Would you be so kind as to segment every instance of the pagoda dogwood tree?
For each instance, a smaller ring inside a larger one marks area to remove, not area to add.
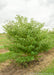
[[[7,36],[10,41],[10,45],[9,43],[8,48],[10,51],[14,51],[14,52],[22,54],[22,56],[17,57],[16,60],[17,62],[22,63],[29,62],[33,60],[36,60],[38,53],[45,51],[47,51],[48,50],[50,46],[48,45],[50,44],[48,38],[48,31],[44,29],[43,28],[44,24],[36,21],[32,19],[31,18],[30,22],[27,21],[29,20],[25,17],[17,15],[16,18],[15,16],[16,21],[12,21],[8,22],[5,26],[3,26],[7,35]]]

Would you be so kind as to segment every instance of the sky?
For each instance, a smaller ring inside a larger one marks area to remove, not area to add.
[[[41,22],[42,24],[44,21],[45,25],[45,28],[51,28],[49,29],[54,28],[54,0],[0,0],[0,33],[4,32],[2,26],[4,24],[9,20],[15,19],[13,18],[17,15],[19,15],[24,16],[29,18],[33,18],[37,21]]]

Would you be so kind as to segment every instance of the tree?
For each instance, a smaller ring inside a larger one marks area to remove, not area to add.
[[[50,44],[48,38],[48,31],[44,29],[43,30],[44,23],[36,22],[35,20],[31,19],[29,23],[28,20],[26,17],[16,15],[18,16],[15,17],[16,21],[11,21],[7,23],[4,27],[5,30],[7,34],[9,41],[10,39],[10,45],[9,43],[8,48],[10,51],[14,51],[14,52],[22,54],[22,56],[16,58],[16,61],[20,63],[31,62],[29,61],[36,60],[37,59],[37,55],[41,52],[46,51],[48,50],[50,46],[48,45]]]

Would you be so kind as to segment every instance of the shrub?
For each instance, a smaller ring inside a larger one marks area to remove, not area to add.
[[[20,53],[23,55],[18,58],[17,56],[16,61],[20,63],[28,62],[34,60],[38,59],[37,58],[38,53],[42,52],[43,51],[47,51],[49,48],[49,43],[50,45],[48,38],[48,31],[44,29],[43,30],[44,23],[36,22],[35,20],[31,19],[29,23],[28,20],[26,17],[21,16],[17,16],[15,17],[16,21],[12,21],[8,22],[5,26],[3,26],[5,30],[5,31],[7,34],[8,39],[10,40],[10,44],[8,45],[8,49],[11,51],[18,52],[16,53]]]

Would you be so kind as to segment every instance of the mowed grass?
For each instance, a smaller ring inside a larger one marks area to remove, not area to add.
[[[4,49],[4,45],[8,44],[9,40],[6,38],[6,34],[0,34],[0,49]]]

